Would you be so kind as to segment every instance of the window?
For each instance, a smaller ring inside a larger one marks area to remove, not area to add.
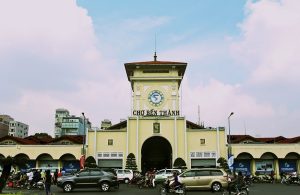
[[[160,123],[153,123],[153,133],[160,133]]]
[[[108,145],[113,145],[113,139],[108,139]]]
[[[205,144],[205,139],[200,139],[200,144],[203,145]]]
[[[198,171],[196,176],[209,176],[210,175],[210,171],[208,170],[201,170],[203,171]]]
[[[102,172],[99,170],[92,170],[91,172],[91,176],[98,176],[102,175]]]
[[[131,171],[129,170],[124,170],[125,174],[131,174]]]
[[[211,175],[214,176],[219,176],[223,175],[222,171],[216,170],[211,170]]]
[[[83,171],[79,173],[79,175],[80,177],[89,176],[89,171]]]
[[[183,174],[185,177],[195,177],[195,171],[188,171]]]

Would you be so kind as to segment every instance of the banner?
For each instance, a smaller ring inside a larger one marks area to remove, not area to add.
[[[36,161],[34,160],[29,160],[24,166],[20,167],[19,167],[21,172],[27,172],[31,169],[36,168]]]
[[[256,172],[260,174],[270,174],[272,170],[273,172],[274,170],[274,161],[272,160],[263,160],[259,161],[256,161]]]
[[[296,160],[287,160],[281,159],[283,160],[279,160],[279,171],[282,172],[295,172],[297,171],[296,164]]]
[[[80,162],[77,160],[74,160],[70,161],[63,161],[63,169],[65,172],[66,173],[73,173],[79,171],[80,167]]]
[[[234,171],[237,172],[241,171],[241,172],[245,174],[250,173],[251,173],[250,164],[250,159],[248,160],[240,160],[236,159],[233,165]]]

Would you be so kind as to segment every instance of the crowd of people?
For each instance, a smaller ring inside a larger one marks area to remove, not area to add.
[[[36,187],[39,182],[42,182],[43,187],[46,191],[46,195],[50,195],[51,193],[51,185],[56,185],[58,177],[62,176],[64,173],[64,171],[56,169],[56,170],[51,172],[51,170],[49,169],[43,169],[45,170],[39,169],[31,169],[26,172],[24,170],[23,172],[19,171],[18,172],[12,171],[9,178],[7,183],[8,187],[21,188],[25,188],[30,189]]]

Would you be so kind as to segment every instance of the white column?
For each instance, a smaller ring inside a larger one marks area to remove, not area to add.
[[[126,144],[126,159],[127,157],[129,153],[128,154],[129,150],[129,143],[128,145],[129,139],[129,131],[128,133],[129,129],[129,116],[127,119],[126,136],[126,141],[127,139]]]
[[[187,132],[186,125],[186,120],[184,116],[184,138],[185,142],[184,140],[185,144],[185,161],[188,167],[188,155],[187,140],[187,134],[186,130]],[[189,164],[191,164],[190,162]]]
[[[217,140],[216,138],[217,142],[217,148],[216,161],[216,165],[217,163],[218,158],[219,160],[220,154],[220,136],[219,127],[217,127],[217,134],[216,132]]]
[[[98,165],[97,154],[97,130],[95,127],[94,134],[94,158],[96,161],[96,165]]]
[[[139,154],[139,149],[138,148],[139,144],[138,140],[139,138],[139,134],[138,130],[139,126],[139,118],[137,115],[136,120],[136,157],[137,165],[141,164],[140,163]]]
[[[178,143],[177,128],[177,120],[175,119],[177,119],[175,115],[174,120],[174,139],[175,151],[173,157],[175,158],[173,160],[177,159],[178,153],[178,144],[176,143]]]

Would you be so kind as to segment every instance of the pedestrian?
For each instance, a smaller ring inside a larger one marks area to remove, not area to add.
[[[58,176],[58,169],[56,169],[53,176],[53,181],[54,185],[56,185]]]
[[[273,183],[275,182],[275,177],[274,179],[275,174],[273,170],[272,170],[270,174],[272,184]]]
[[[45,179],[44,184],[45,182],[45,187],[46,195],[51,195],[51,185],[52,179],[49,168],[47,171],[46,169]]]

